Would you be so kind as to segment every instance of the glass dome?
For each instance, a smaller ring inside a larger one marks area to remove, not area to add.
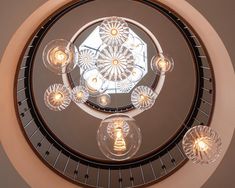
[[[135,108],[142,110],[147,110],[151,108],[154,104],[157,97],[157,94],[150,88],[146,86],[139,86],[133,90],[131,95],[131,99],[132,103],[133,104]]]
[[[221,140],[218,134],[214,130],[207,126],[198,125],[188,130],[184,137],[182,142],[183,148],[184,151],[187,157],[195,163],[206,164],[212,163],[213,162],[218,158],[221,151],[221,144],[222,146]]]
[[[63,74],[71,72],[75,67],[78,61],[78,51],[75,45],[74,45],[70,42],[63,39],[57,39],[49,42],[44,48],[42,57],[45,67],[49,69],[51,71],[57,74]]]
[[[81,86],[77,86],[73,88],[71,92],[71,99],[77,104],[81,103],[85,103],[88,99],[89,97],[89,93],[85,87]]]
[[[136,153],[139,149],[141,144],[142,138],[140,129],[136,124],[135,120],[127,115],[125,114],[114,114],[109,116],[103,120],[102,121],[99,128],[97,132],[97,139],[98,145],[102,153],[108,158],[112,160],[120,161],[128,159],[135,155]]]
[[[61,111],[68,107],[71,101],[70,97],[70,93],[67,87],[61,84],[54,84],[50,86],[49,86],[45,92],[44,95],[44,101],[47,107],[52,110],[55,111]]]
[[[167,55],[160,54],[152,58],[151,64],[151,68],[155,73],[159,75],[164,74],[167,72],[171,72],[172,71],[174,67],[174,63],[173,58],[172,58]]]

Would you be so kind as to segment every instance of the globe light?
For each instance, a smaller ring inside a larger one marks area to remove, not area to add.
[[[103,120],[102,121],[99,128],[97,132],[97,139],[98,145],[102,153],[108,158],[112,160],[121,161],[128,159],[134,156],[139,149],[142,139],[141,133],[139,128],[136,124],[134,119],[125,114],[114,114],[109,116]]]
[[[117,82],[117,89],[124,93],[129,93],[132,88],[133,88],[134,84],[134,83],[127,79],[125,79],[125,80]]]
[[[143,78],[143,71],[145,71],[141,68],[137,66],[135,66],[132,71],[130,75],[127,79],[131,81],[132,82],[137,82],[141,79]]]
[[[135,108],[142,110],[147,110],[151,108],[154,104],[157,97],[157,94],[150,88],[146,86],[137,86],[132,92],[131,97],[131,101]]]
[[[116,17],[109,17],[102,22],[99,28],[99,32],[101,40],[107,45],[110,46],[120,46],[128,39],[129,33],[129,28],[127,23],[122,18]]]
[[[70,97],[70,93],[68,89],[64,85],[60,84],[54,84],[50,86],[49,86],[45,92],[44,95],[44,101],[47,107],[52,110],[55,111],[61,111],[68,107],[71,101]]]
[[[78,52],[76,46],[69,42],[63,39],[58,39],[50,42],[46,45],[43,51],[43,61],[45,66],[51,71],[57,74],[62,74],[70,72],[74,69],[78,60]]]
[[[85,87],[81,86],[77,86],[73,88],[71,92],[71,99],[77,104],[81,103],[85,103],[88,99],[89,97],[89,93],[87,89]]]
[[[95,54],[93,53],[94,52],[88,49],[84,49],[84,50],[79,51],[78,56],[78,66],[84,70],[90,69],[95,67]]]
[[[109,94],[103,94],[97,97],[97,101],[99,105],[104,107],[109,105],[111,102],[111,98]]]
[[[160,54],[160,55],[153,57],[151,63],[151,69],[157,74],[162,75],[160,74],[165,74],[166,72],[170,72],[172,71],[174,67],[174,63],[173,59],[169,57],[166,55]]]
[[[221,144],[222,146],[221,140],[219,136],[214,130],[207,126],[198,125],[188,130],[183,139],[182,143],[183,149],[186,155],[192,162],[202,164],[208,164],[214,162],[218,158],[221,151]]]
[[[104,78],[110,81],[120,81],[125,79],[129,76],[130,76],[134,68],[134,57],[131,51],[127,49],[127,48],[123,46],[121,47],[117,46],[111,47],[112,46],[108,46],[102,50],[99,55],[96,65],[99,72]]]
[[[108,86],[108,83],[106,81],[100,74],[96,68],[88,70],[87,70],[83,72],[81,79],[81,81],[82,85],[86,88],[91,96],[97,96],[103,93],[107,90]]]

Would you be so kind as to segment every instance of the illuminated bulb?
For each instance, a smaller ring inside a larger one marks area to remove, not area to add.
[[[111,35],[116,36],[118,34],[118,30],[114,28],[112,29],[111,30]]]
[[[137,66],[135,66],[132,71],[130,75],[127,79],[131,82],[136,82],[143,78],[143,75],[144,69]]]
[[[206,142],[206,138],[205,140],[202,138],[198,139],[195,140],[194,149],[198,151],[205,151],[209,149],[209,147]]]
[[[83,72],[83,74],[81,78],[81,85],[84,85],[88,91],[91,96],[97,96],[105,92],[108,87],[108,83],[106,81],[100,74],[96,68],[92,69],[90,69]]]
[[[122,132],[122,128],[119,127],[115,129],[114,132],[115,137],[114,140],[115,140],[114,143],[113,149],[118,152],[124,152],[126,149],[126,143]]]
[[[119,61],[115,59],[115,60],[112,61],[113,65],[118,65],[119,63]]]
[[[98,104],[102,106],[106,106],[110,104],[111,103],[111,99],[110,95],[106,94],[103,94],[99,96],[98,95],[97,100]]]
[[[120,161],[128,159],[134,156],[139,149],[141,142],[142,138],[141,135],[140,130],[136,124],[134,119],[125,114],[112,114],[106,118],[102,121],[99,128],[97,132],[97,139],[98,145],[102,153],[108,158],[112,160],[115,160]]]
[[[60,74],[67,73],[73,70],[78,61],[78,52],[76,46],[75,46],[71,43],[68,41],[62,39],[58,39],[50,42],[46,45],[43,51],[43,60],[44,64],[48,69],[57,74]]]
[[[70,99],[70,95],[69,91],[64,85],[60,84],[54,84],[50,86],[49,86],[45,92],[44,95],[44,101],[47,107],[52,110],[56,111],[60,111],[64,109],[69,105],[71,101]]]
[[[81,103],[85,103],[88,99],[89,97],[89,93],[85,87],[83,86],[77,86],[73,88],[71,92],[71,99],[77,104]]]
[[[174,62],[173,59],[168,57],[168,56],[162,54],[159,56],[153,57],[151,64],[151,67],[153,71],[157,74],[166,74],[164,73],[168,72],[172,71],[174,66]]]
[[[206,126],[198,125],[188,130],[183,139],[182,143],[183,149],[187,157],[195,163],[206,164],[212,163],[213,162],[217,159],[221,151],[221,146],[222,144],[218,134],[212,129],[211,128]]]
[[[131,101],[135,108],[142,110],[147,110],[151,108],[154,104],[157,97],[157,94],[150,88],[146,86],[137,86],[132,92],[131,97]]]

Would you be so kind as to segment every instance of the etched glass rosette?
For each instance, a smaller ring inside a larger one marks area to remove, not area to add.
[[[146,86],[137,86],[132,92],[131,97],[131,101],[135,108],[142,110],[147,110],[153,106],[157,97],[157,94],[150,88]]]
[[[101,51],[97,60],[97,64],[96,65],[99,72],[104,78],[110,81],[118,81],[126,79],[132,72],[134,68],[134,58],[132,52],[125,47],[124,46],[120,47],[118,46],[110,47],[112,46],[108,46]]]
[[[110,46],[120,46],[128,39],[129,33],[129,29],[128,25],[124,19],[117,17],[109,17],[102,22],[99,28],[99,32],[101,40],[107,45]]]
[[[218,134],[211,128],[207,126],[198,125],[188,130],[186,134],[184,136],[182,143],[183,149],[186,155],[192,162],[197,163],[204,164],[208,164],[213,162],[218,158],[221,151],[222,142]]]
[[[71,101],[70,97],[70,93],[67,87],[61,84],[54,84],[50,86],[49,86],[45,92],[44,95],[44,101],[47,107],[52,110],[55,111],[61,111],[68,107]]]

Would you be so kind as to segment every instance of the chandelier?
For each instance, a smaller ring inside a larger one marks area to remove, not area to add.
[[[69,106],[72,100],[80,109],[82,104],[86,105],[87,102],[91,100],[98,106],[96,110],[101,109],[108,109],[111,105],[117,109],[110,113],[105,115],[97,131],[97,144],[103,154],[108,158],[112,160],[121,161],[131,158],[137,153],[141,145],[142,138],[140,128],[132,115],[127,110],[119,111],[118,99],[123,98],[131,103],[130,111],[134,111],[135,116],[153,107],[164,85],[165,76],[172,71],[174,67],[174,62],[172,58],[164,53],[160,44],[154,35],[146,28],[141,24],[131,19],[112,16],[95,20],[81,28],[69,42],[63,39],[57,39],[50,42],[45,46],[42,56],[43,61],[46,68],[56,74],[62,76],[63,83],[56,83],[49,86],[44,93],[44,98],[45,104],[50,110],[57,111],[65,110]],[[186,156],[195,163],[206,164],[213,162],[219,155],[221,148],[221,141],[217,133],[207,126],[199,125],[188,130],[183,139],[183,148]],[[135,25],[145,32],[151,39],[156,47],[156,54],[152,57],[148,58],[147,48],[142,39],[133,31],[129,25]],[[81,45],[78,47],[73,43],[74,39],[85,29],[94,24],[98,24],[95,28]],[[73,86],[67,82],[66,75],[76,68],[79,69],[79,83]],[[158,81],[154,86],[144,85],[145,76],[150,73],[154,74]]]

